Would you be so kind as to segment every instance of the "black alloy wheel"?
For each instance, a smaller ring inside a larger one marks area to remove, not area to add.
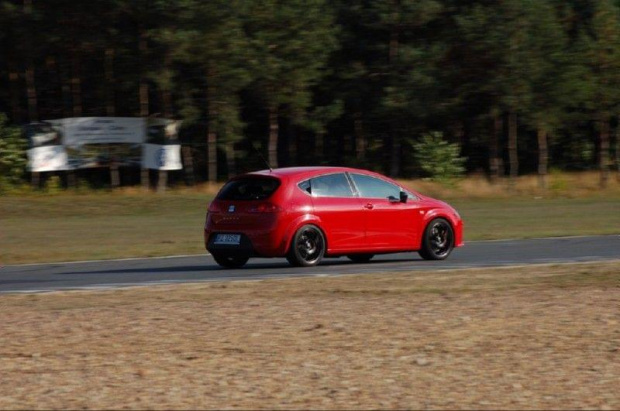
[[[317,265],[322,259],[325,253],[325,239],[323,234],[319,228],[313,225],[304,225],[295,234],[291,243],[290,249],[287,255],[287,259],[292,266],[299,266],[308,267]]]
[[[350,254],[352,255],[347,255],[347,259],[348,257],[352,262],[357,263],[366,263],[370,261],[374,256],[374,254]]]
[[[250,257],[244,256],[224,255],[216,253],[212,253],[214,260],[221,266],[225,268],[239,268],[246,264]]]
[[[418,251],[421,257],[428,260],[442,260],[448,257],[454,246],[454,232],[449,222],[442,218],[436,218],[428,224],[424,232],[424,236],[422,240],[422,248]]]

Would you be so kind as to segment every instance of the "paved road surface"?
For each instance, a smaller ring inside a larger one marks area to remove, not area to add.
[[[106,261],[9,266],[0,268],[0,293],[46,291],[66,289],[100,288],[184,282],[240,280],[325,275],[355,274],[417,270],[436,270],[456,268],[483,267],[551,263],[585,262],[620,259],[620,236],[600,236],[478,242],[469,242],[465,247],[456,249],[446,261],[424,261],[415,253],[405,253],[376,256],[369,264],[355,264],[344,258],[324,260],[317,268],[293,268],[283,259],[250,259],[249,263],[241,269],[225,270],[218,267],[210,256],[194,256]]]

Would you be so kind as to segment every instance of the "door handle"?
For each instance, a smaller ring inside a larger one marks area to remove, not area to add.
[[[364,207],[364,208],[369,209],[373,209],[374,207],[375,206],[371,203],[367,203]]]

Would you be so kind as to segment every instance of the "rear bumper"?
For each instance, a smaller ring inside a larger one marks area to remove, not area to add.
[[[205,231],[205,248],[211,253],[216,253],[224,255],[239,255],[252,256],[257,255],[251,241],[247,235],[240,233],[240,243],[235,245],[225,244],[216,244],[215,239],[218,233],[216,232],[209,235]]]
[[[204,230],[204,235],[205,249],[211,253],[218,253],[232,255],[238,255],[268,257],[280,257],[286,255],[286,245],[282,234],[278,230],[268,231],[251,231],[245,230],[242,232],[231,229],[225,230]],[[240,245],[217,244],[214,243],[216,235],[220,233],[241,234]]]

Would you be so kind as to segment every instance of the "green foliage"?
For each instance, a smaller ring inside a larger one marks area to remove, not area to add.
[[[414,155],[416,162],[426,175],[432,179],[442,182],[449,183],[453,180],[462,176],[465,171],[464,164],[466,159],[460,156],[460,148],[458,144],[452,144],[448,142],[443,138],[443,134],[439,132],[432,132],[423,135],[418,141],[413,143]]]
[[[328,105],[322,106],[315,106],[313,111],[309,112],[303,124],[320,135],[326,132],[326,127],[328,123],[342,116],[344,109],[342,100],[337,100]]]
[[[274,0],[250,1],[244,16],[247,22],[247,30],[251,52],[247,54],[249,64],[254,75],[255,85],[260,91],[266,105],[270,107],[285,105],[291,107],[291,111],[303,111],[312,104],[312,95],[309,89],[316,84],[324,75],[324,71],[331,53],[337,49],[337,27],[334,23],[333,10],[326,0],[298,0],[282,2]]]
[[[21,132],[18,128],[7,125],[7,118],[5,114],[0,113],[0,187],[18,185],[22,182],[27,162],[26,152],[27,146],[26,140],[22,137]]]
[[[582,34],[582,45],[581,56],[585,69],[585,80],[589,98],[586,102],[587,106],[598,113],[610,113],[620,107],[620,13],[617,7],[609,0],[597,0],[594,4],[593,16],[589,22],[589,26]]]
[[[194,66],[200,74],[198,83],[202,89],[197,92],[207,97],[205,108],[207,117],[222,142],[233,142],[241,138],[244,125],[239,116],[239,104],[237,93],[251,81],[252,77],[246,59],[250,52],[248,41],[242,26],[241,13],[244,5],[239,1],[223,0],[210,1],[184,0],[176,3],[161,0],[156,3],[162,15],[166,16],[166,24],[160,24],[150,32],[153,39],[166,50],[162,51],[173,61]],[[180,112],[189,123],[197,121],[199,117],[199,109],[193,103],[187,91],[180,101]],[[151,75],[162,88],[171,88],[174,82],[174,72],[169,64]]]
[[[450,139],[459,132],[473,170],[488,167],[488,144],[493,133],[493,121],[514,113],[518,119],[519,154],[536,155],[536,130],[549,137],[549,167],[592,168],[601,144],[585,150],[598,132],[591,122],[610,121],[613,148],[620,107],[620,3],[616,0],[329,0],[101,0],[97,2],[0,0],[0,48],[3,52],[0,76],[4,81],[0,96],[13,124],[64,117],[75,114],[135,116],[148,110],[148,115],[183,119],[183,142],[194,144],[195,154],[205,147],[206,133],[211,133],[207,152],[226,156],[264,138],[270,129],[268,148],[284,166],[308,164],[360,164],[403,177],[398,165],[406,137],[440,130]],[[506,150],[504,134],[510,129],[505,126],[497,137],[499,154]],[[196,172],[204,177],[205,160],[196,156]],[[525,172],[535,171],[535,161],[521,161]],[[3,170],[2,180],[21,178]],[[211,159],[210,165],[223,163],[222,159]]]

